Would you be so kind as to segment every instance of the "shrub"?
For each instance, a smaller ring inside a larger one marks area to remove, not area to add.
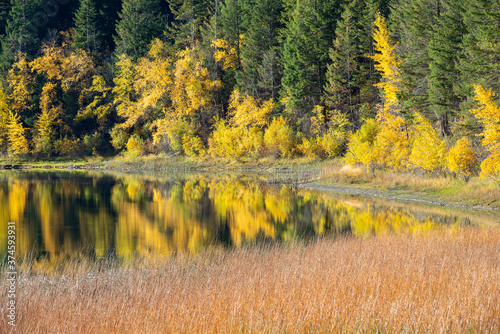
[[[460,175],[467,180],[474,172],[477,162],[477,156],[473,149],[471,140],[467,137],[464,137],[457,141],[454,147],[451,148],[446,157],[446,165],[448,169],[452,172]]]
[[[116,126],[110,131],[111,139],[112,137],[111,143],[116,150],[120,150],[124,148],[125,147],[130,136],[126,131],[117,126]]]
[[[129,139],[126,144],[127,154],[132,157],[136,157],[142,155],[143,153],[144,147],[144,143],[143,141],[138,135],[134,134]]]
[[[185,134],[182,138],[182,147],[185,154],[189,156],[198,156],[203,157],[206,153],[205,145],[203,143],[199,137],[195,135],[191,136]]]
[[[81,154],[82,150],[80,139],[76,139],[72,140],[66,137],[63,138],[58,140],[54,143],[55,152],[59,154],[59,155],[68,156],[76,156],[80,154]]]
[[[264,136],[264,143],[268,151],[276,155],[283,157],[289,157],[293,154],[294,150],[294,136],[291,127],[287,125],[285,120],[282,116],[274,119],[266,130]]]
[[[379,124],[373,119],[367,119],[366,121],[357,132],[352,135],[348,144],[348,151],[345,157],[345,162],[350,165],[360,163],[371,169],[375,163],[376,159],[374,152],[374,145],[377,135],[380,130]]]
[[[416,167],[420,168],[427,172],[435,170],[444,166],[444,160],[446,152],[446,147],[444,142],[433,128],[429,121],[424,116],[417,112],[415,119],[415,124],[413,128],[414,137],[412,145],[411,153],[408,160]]]

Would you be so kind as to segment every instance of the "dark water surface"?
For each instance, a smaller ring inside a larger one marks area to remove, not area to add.
[[[424,234],[437,229],[457,229],[471,225],[497,224],[500,220],[498,213],[478,212],[460,212],[455,209],[438,208],[324,193],[296,188],[292,185],[277,185],[272,182],[273,176],[260,174],[183,174],[167,173],[158,175],[144,174],[92,173],[86,172],[10,171],[0,173],[0,257],[4,257],[7,250],[7,225],[9,221],[16,222],[16,244],[18,256],[29,253],[35,256],[86,254],[94,257],[113,256],[124,258],[150,254],[195,253],[214,247],[235,247],[258,243],[288,242],[299,239],[309,239],[319,236],[349,235],[355,237],[393,233]]]

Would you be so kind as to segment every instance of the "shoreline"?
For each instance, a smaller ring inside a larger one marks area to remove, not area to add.
[[[342,166],[338,160],[275,159],[240,161],[217,159],[195,159],[173,156],[146,156],[134,159],[121,157],[108,159],[100,158],[84,160],[22,161],[10,163],[0,162],[0,170],[28,170],[32,169],[61,170],[144,172],[148,171],[157,172],[181,171],[198,172],[210,172],[219,171],[229,172],[295,174],[295,176],[288,178],[271,179],[269,183],[278,184],[290,184],[306,189],[366,197],[371,197],[404,202],[411,202],[437,206],[455,207],[460,209],[500,211],[500,184],[494,180],[481,180],[475,176],[468,182],[448,177],[436,177],[411,173],[387,171],[366,172],[360,167]]]

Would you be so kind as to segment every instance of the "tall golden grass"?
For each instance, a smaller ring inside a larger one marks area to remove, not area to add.
[[[500,333],[500,232],[466,228],[459,232],[442,232],[425,236],[388,236],[363,239],[346,238],[318,240],[307,244],[245,248],[236,250],[209,252],[189,258],[177,258],[140,261],[128,266],[94,266],[79,274],[72,266],[80,266],[76,261],[57,274],[25,273],[20,276],[16,333],[260,333],[399,332],[440,333],[471,332]],[[1,275],[0,298],[7,301],[5,275]],[[4,316],[0,321],[1,332],[8,327]]]

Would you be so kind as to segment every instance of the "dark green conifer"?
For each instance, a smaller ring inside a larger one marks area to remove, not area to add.
[[[90,53],[96,51],[98,45],[99,33],[97,29],[97,19],[98,19],[96,10],[94,0],[81,0],[79,8],[75,15],[75,23],[73,41],[74,39],[74,46],[79,49],[84,50]]]
[[[163,20],[160,11],[160,0],[124,0],[122,9],[119,15],[120,18],[116,26],[116,31],[117,35],[115,36],[116,50],[116,54],[126,54],[135,58],[142,56],[148,49],[150,43],[154,38],[162,36]]]

